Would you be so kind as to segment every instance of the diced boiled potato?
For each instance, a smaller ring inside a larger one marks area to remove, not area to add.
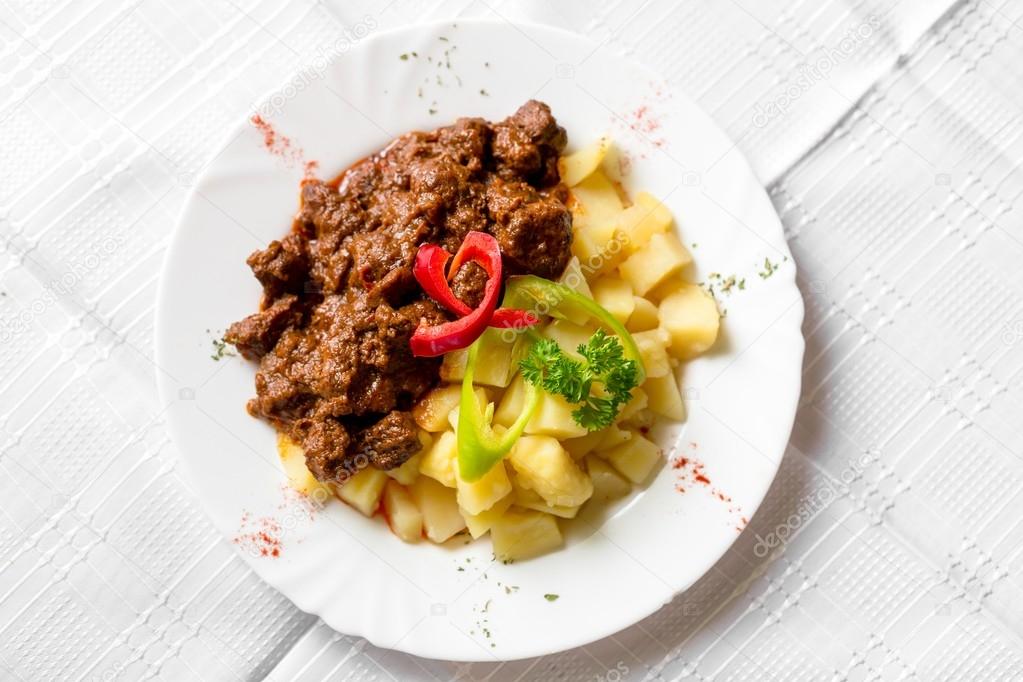
[[[626,421],[622,423],[631,428],[643,431],[652,428],[658,419],[658,414],[648,407],[638,411],[634,414]]]
[[[500,329],[488,328],[481,337],[477,363],[473,378],[473,384],[500,387],[506,387],[514,373],[515,365],[513,354],[513,342],[505,338]],[[441,379],[448,382],[460,382],[464,376],[468,353],[468,349],[445,353],[440,372]]]
[[[627,167],[627,162],[620,148],[612,141],[607,148],[604,158],[601,163],[600,168],[607,177],[613,182],[619,183],[622,182],[624,173]]]
[[[448,413],[445,422],[445,426],[444,430],[451,429],[457,433],[458,416],[460,412],[460,399]],[[489,399],[486,389],[476,386],[474,392],[479,406],[481,410],[485,410],[488,403]],[[459,394],[462,388],[459,385]]]
[[[396,481],[403,485],[408,485],[412,483],[419,474],[419,465],[422,459],[424,451],[427,451],[430,445],[424,446],[424,450],[419,453],[415,454],[400,466],[383,472]],[[425,432],[421,432],[422,435],[429,436]]]
[[[629,430],[621,428],[614,424],[609,427],[599,432],[603,436],[593,449],[598,452],[602,453],[626,442],[631,439],[633,433]]]
[[[592,293],[578,257],[573,255],[570,259],[558,282],[564,285],[588,298],[592,298]],[[567,301],[563,301],[559,307],[559,312],[568,320],[578,325],[584,325],[590,318],[588,313]]]
[[[579,506],[592,495],[592,484],[586,474],[562,447],[556,438],[545,436],[522,436],[510,453],[509,460],[516,473],[516,481],[524,487],[535,491],[550,505],[570,507]]]
[[[594,486],[593,500],[604,501],[620,498],[628,494],[633,486],[603,460],[594,456],[589,456],[586,460],[588,471]]]
[[[633,483],[641,483],[648,477],[656,464],[661,458],[661,450],[657,445],[639,433],[635,433],[629,441],[606,452],[605,457],[615,469]]]
[[[595,449],[607,434],[607,428],[602,430],[590,431],[586,435],[575,438],[562,441],[562,446],[574,459],[578,460]]]
[[[655,233],[650,238],[646,245],[628,257],[619,267],[622,277],[630,283],[637,294],[642,296],[664,280],[680,272],[693,259],[674,233]]]
[[[558,168],[561,180],[569,188],[579,183],[593,172],[601,163],[610,145],[610,140],[606,137],[600,137],[594,142],[570,154],[561,157],[558,161]]]
[[[609,239],[623,209],[623,205],[617,191],[605,175],[599,170],[594,172],[581,182],[572,188],[571,194],[575,202],[573,206],[573,222],[591,233],[600,242],[605,242]]]
[[[384,472],[368,465],[335,489],[338,497],[367,516],[372,516],[378,508],[384,487],[389,479]]]
[[[460,507],[469,514],[476,515],[494,506],[496,502],[511,493],[512,485],[503,464],[499,462],[478,480],[473,482],[466,481],[459,475],[456,480],[457,500]]]
[[[476,387],[474,391],[480,410],[485,413],[490,404],[488,396],[485,390],[480,387]],[[451,429],[457,433],[458,429],[458,423],[460,412],[460,404],[451,410],[448,416],[448,423]]]
[[[571,414],[575,408],[563,397],[549,394],[541,391],[541,395],[536,413],[526,425],[525,432],[529,434],[540,434],[553,436],[562,439],[574,438],[587,434],[587,429],[575,422]],[[504,395],[494,415],[494,423],[509,428],[521,414],[524,408],[526,386],[522,376],[518,375]]]
[[[510,427],[521,414],[524,408],[525,396],[525,382],[521,375],[517,375],[505,392],[494,413],[493,423],[506,427]]]
[[[635,204],[624,211],[619,217],[619,227],[627,237],[627,250],[631,253],[643,248],[649,241],[654,234],[668,232],[672,223],[672,216],[667,207],[651,195],[645,192],[640,192],[637,196]]]
[[[637,192],[635,203],[647,209],[652,219],[661,227],[658,231],[667,231],[670,227],[673,221],[673,217],[669,208],[662,202],[654,196],[649,193],[644,191]]]
[[[617,417],[618,421],[624,421],[629,419],[641,410],[647,407],[648,399],[645,391],[641,388],[634,388],[632,391],[632,397],[626,404],[622,406]]]
[[[621,323],[625,323],[631,315],[635,307],[635,303],[631,285],[627,282],[616,277],[604,276],[595,281],[592,287],[593,299],[604,308]]]
[[[452,431],[445,431],[436,438],[429,449],[423,455],[419,465],[419,473],[451,488],[456,488],[456,478],[455,469],[457,458],[457,435]]]
[[[561,396],[542,392],[537,411],[527,424],[524,433],[531,434],[552,436],[561,439],[567,439],[582,436],[587,433],[587,428],[576,422],[572,415],[576,407]]]
[[[660,305],[660,324],[668,333],[670,337],[669,353],[684,360],[693,357],[709,349],[715,342],[719,330],[720,316],[714,298],[701,287],[687,283],[676,292],[663,299]]]
[[[278,451],[289,482],[290,487],[321,502],[329,496],[329,489],[322,483],[317,480],[307,467],[304,450],[301,446],[284,433],[278,433]]]
[[[580,261],[583,270],[587,275],[588,280],[592,281],[595,277],[611,271],[624,260],[626,253],[621,235],[616,232],[609,242],[598,241],[591,233],[574,226],[574,238],[571,246],[572,252]]]
[[[673,420],[680,421],[685,419],[685,408],[679,388],[673,373],[669,372],[666,376],[647,379],[642,388],[647,394],[649,408],[658,414]]]
[[[646,293],[645,297],[657,305],[667,297],[690,285],[681,275],[669,277]]]
[[[671,340],[667,330],[660,328],[634,333],[632,336],[639,350],[645,371],[646,377],[659,377],[668,374],[671,370],[667,348]]]
[[[543,329],[541,335],[557,342],[560,347],[567,353],[578,359],[582,358],[577,353],[578,346],[586,344],[597,329],[594,325],[579,325],[567,320],[554,320]]]
[[[410,495],[421,512],[423,526],[426,536],[435,543],[442,543],[466,527],[466,523],[458,507],[455,490],[444,486],[431,478],[419,476],[409,489]]]
[[[492,507],[478,514],[471,515],[462,508],[461,512],[468,530],[473,539],[477,539],[487,533],[495,522],[500,518],[511,505],[515,495],[507,495],[495,503]]]
[[[517,485],[514,490],[514,504],[519,507],[525,509],[530,509],[543,512],[548,513],[561,518],[573,518],[577,515],[580,508],[579,506],[570,507],[558,505],[549,505],[539,494],[532,490]]]
[[[413,417],[418,426],[425,431],[435,433],[448,429],[448,415],[460,402],[461,385],[458,383],[439,386],[426,393],[412,408]]]
[[[564,543],[555,518],[548,514],[530,510],[519,510],[512,508],[493,524],[491,531],[493,551],[497,559],[503,561],[521,560],[537,556],[558,548]]]
[[[627,330],[633,333],[653,329],[657,327],[659,323],[659,318],[658,307],[646,298],[637,296],[633,296],[634,302],[633,311],[626,323]]]
[[[422,535],[423,520],[421,512],[406,489],[396,481],[392,480],[385,485],[383,496],[383,509],[392,532],[405,542],[417,542]]]

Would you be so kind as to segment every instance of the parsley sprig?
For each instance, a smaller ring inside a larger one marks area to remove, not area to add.
[[[555,340],[539,338],[520,362],[520,369],[525,380],[549,393],[563,396],[571,403],[580,405],[571,413],[576,422],[590,430],[599,430],[612,424],[621,406],[631,400],[631,390],[637,386],[639,376],[636,361],[624,357],[623,347],[616,337],[610,335],[598,329],[585,344],[580,344],[576,350],[584,360],[577,360],[567,355]],[[601,395],[593,395],[594,384],[602,386]]]

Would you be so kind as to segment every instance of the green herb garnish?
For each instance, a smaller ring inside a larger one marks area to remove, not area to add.
[[[774,274],[774,272],[779,268],[778,264],[770,262],[769,258],[765,257],[762,271],[758,271],[758,275],[763,279],[767,279]]]
[[[617,338],[598,329],[587,342],[578,346],[577,352],[583,357],[582,361],[568,357],[554,339],[540,339],[532,346],[528,354],[519,364],[524,380],[550,393],[563,396],[571,403],[581,404],[572,413],[574,421],[590,430],[599,430],[612,424],[621,406],[631,399],[631,391],[638,383],[638,370],[636,361],[624,358],[624,350]],[[602,388],[601,395],[593,395],[595,382]]]
[[[556,594],[546,593],[548,594],[544,594],[544,597],[547,601],[552,602],[556,601],[559,597],[559,596],[560,595]]]
[[[229,349],[227,342],[222,339],[213,339],[212,341],[213,351],[210,357],[217,362],[225,357],[234,357],[236,354]]]

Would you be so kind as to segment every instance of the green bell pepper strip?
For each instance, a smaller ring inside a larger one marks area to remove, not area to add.
[[[508,454],[524,431],[527,424],[539,407],[541,392],[533,385],[525,383],[526,392],[523,412],[503,435],[496,434],[491,426],[492,408],[485,413],[481,411],[474,392],[473,376],[481,341],[477,339],[469,348],[461,392],[457,437],[459,477],[468,482],[477,481]]]
[[[521,436],[527,424],[538,409],[542,391],[529,382],[524,382],[526,394],[523,411],[507,431],[501,435],[494,433],[491,423],[492,410],[481,411],[474,392],[473,377],[481,341],[477,339],[469,348],[461,390],[457,436],[459,475],[464,481],[471,482],[478,480],[507,455]],[[638,384],[643,382],[645,372],[639,350],[629,331],[604,308],[591,299],[561,284],[532,275],[512,277],[508,279],[502,308],[526,308],[537,314],[561,317],[557,309],[566,300],[605,325],[618,336],[623,346],[624,356],[637,362]],[[534,337],[535,331],[529,330],[529,335]]]
[[[532,275],[509,277],[502,306],[524,308],[538,316],[549,315],[563,319],[557,308],[563,303],[567,302],[577,307],[608,327],[621,341],[625,357],[635,361],[637,368],[637,385],[641,384],[645,378],[645,370],[639,350],[631,334],[614,316],[592,299],[562,284]]]

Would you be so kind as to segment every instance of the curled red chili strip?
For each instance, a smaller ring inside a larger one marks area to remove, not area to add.
[[[483,267],[488,276],[484,291],[484,301],[474,310],[455,296],[450,287],[445,270],[451,255],[440,246],[433,244],[422,245],[417,253],[412,272],[426,293],[461,318],[454,322],[430,328],[418,328],[412,338],[412,348],[415,355],[436,355],[466,347],[479,336],[486,327],[522,329],[537,323],[540,319],[528,311],[516,309],[496,309],[496,300],[501,284],[501,256],[497,241],[489,234],[473,231],[467,234],[454,258],[449,272],[453,276],[463,263],[474,262]],[[459,326],[453,326],[467,319],[471,320]]]

